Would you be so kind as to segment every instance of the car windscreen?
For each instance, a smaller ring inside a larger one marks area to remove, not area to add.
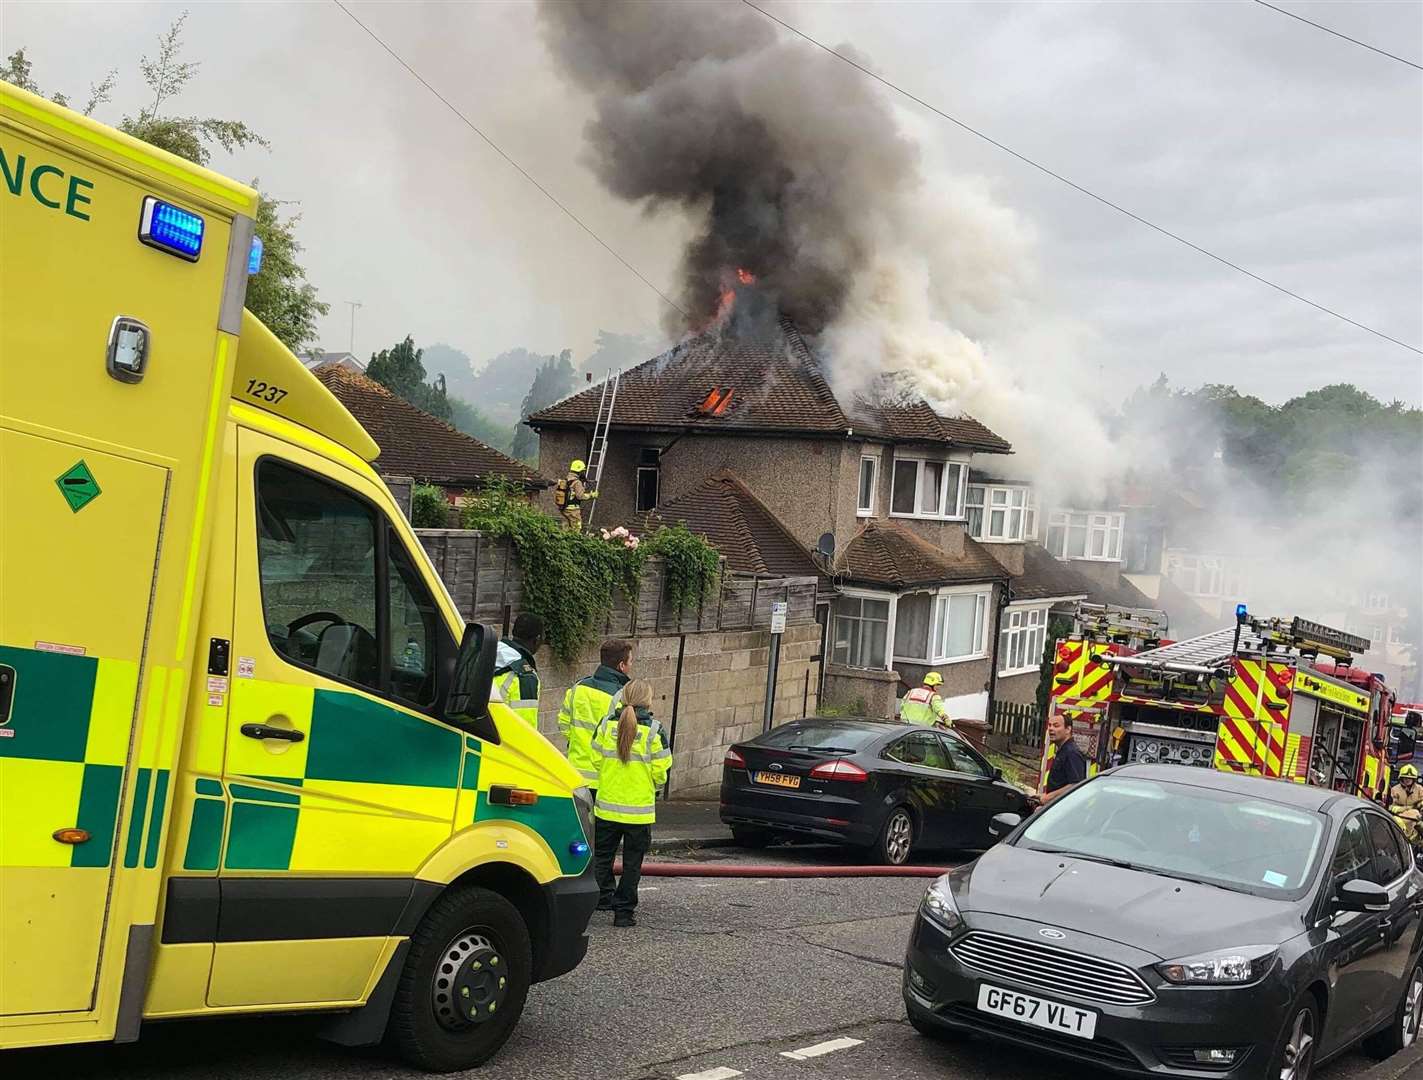
[[[1021,846],[1101,860],[1280,899],[1303,888],[1312,875],[1324,834],[1323,816],[1243,794],[1144,779],[1108,776],[1094,781],[1044,809],[1017,839]]]
[[[854,752],[863,748],[883,732],[870,727],[863,728],[842,724],[820,723],[808,721],[789,724],[766,733],[756,740],[757,746],[786,749],[822,750],[838,752]]]

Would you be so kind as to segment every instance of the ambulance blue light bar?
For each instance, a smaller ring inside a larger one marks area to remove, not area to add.
[[[204,220],[200,215],[151,196],[145,196],[143,203],[138,237],[142,243],[190,261],[197,261],[201,251],[205,225]]]
[[[247,269],[249,276],[257,275],[261,269],[263,254],[263,244],[261,238],[254,234],[252,238]]]

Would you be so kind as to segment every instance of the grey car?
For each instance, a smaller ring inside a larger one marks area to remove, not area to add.
[[[1168,765],[1131,765],[1104,772],[1021,822],[1012,814],[997,819],[1005,841],[930,885],[916,919],[905,962],[903,993],[910,1020],[920,1032],[940,1039],[975,1034],[1046,1050],[1105,1074],[1306,1080],[1320,1063],[1360,1042],[1381,1058],[1415,1041],[1423,1008],[1420,920],[1423,880],[1405,838],[1385,812],[1365,800],[1299,784]]]

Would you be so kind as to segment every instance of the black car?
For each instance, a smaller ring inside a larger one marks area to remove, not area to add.
[[[1169,765],[1131,765],[1103,772],[1020,824],[1008,817],[997,824],[1011,834],[977,860],[934,881],[921,904],[907,952],[903,991],[910,1021],[925,1035],[971,1033],[1047,1050],[1105,1074],[1305,1080],[1319,1063],[1363,1040],[1366,1049],[1382,1057],[1416,1040],[1423,1003],[1420,926],[1423,880],[1402,833],[1376,805],[1351,796],[1282,781]]]
[[[747,742],[733,745],[725,755],[720,800],[720,819],[731,827],[734,839],[746,846],[760,846],[779,836],[834,841],[866,848],[878,860],[893,865],[903,864],[915,848],[980,849],[994,843],[989,824],[998,813],[1026,813],[1030,798],[1002,779],[1002,774],[957,734],[920,726],[866,720],[809,718],[781,726]]]

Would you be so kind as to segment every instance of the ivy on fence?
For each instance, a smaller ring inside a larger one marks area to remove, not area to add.
[[[715,548],[680,525],[661,527],[641,541],[633,541],[623,529],[591,534],[572,532],[531,505],[520,487],[498,479],[477,494],[471,494],[461,516],[463,527],[510,540],[523,576],[523,608],[543,619],[546,642],[559,658],[570,663],[596,636],[608,617],[617,589],[635,603],[643,567],[650,556],[664,558],[664,588],[676,610],[705,598],[716,586],[719,557]]]

